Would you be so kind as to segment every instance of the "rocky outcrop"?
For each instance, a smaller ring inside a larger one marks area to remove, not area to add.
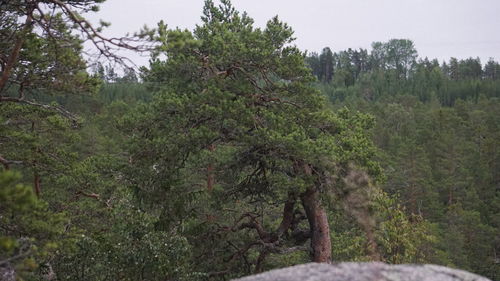
[[[6,263],[0,265],[0,281],[14,281],[16,280],[15,271],[11,264],[7,262],[4,262]]]
[[[465,271],[434,265],[390,265],[378,262],[364,263],[344,262],[346,263],[329,264],[312,263],[294,266],[286,268],[269,271],[264,273],[233,280],[234,281],[491,281],[491,280]]]

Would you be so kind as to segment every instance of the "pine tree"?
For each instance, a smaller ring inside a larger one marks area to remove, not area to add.
[[[227,0],[218,7],[206,0],[202,24],[193,31],[163,30],[167,61],[155,60],[144,76],[149,81],[157,76],[167,77],[154,102],[129,120],[136,138],[132,153],[132,164],[144,171],[134,180],[141,195],[157,206],[166,200],[173,201],[162,211],[170,215],[163,225],[171,225],[176,218],[181,221],[191,220],[206,230],[196,234],[194,240],[198,241],[200,236],[225,236],[230,243],[232,255],[227,260],[241,264],[250,256],[256,256],[254,268],[243,267],[250,271],[260,271],[269,254],[299,249],[307,239],[311,239],[311,260],[319,262],[328,262],[331,258],[331,245],[327,212],[321,198],[327,194],[337,194],[341,199],[351,192],[344,181],[347,174],[366,171],[376,177],[380,174],[380,168],[373,160],[374,148],[365,132],[373,123],[369,116],[350,112],[346,109],[335,113],[326,108],[325,100],[309,84],[314,80],[304,62],[304,54],[291,44],[293,31],[276,17],[269,21],[263,30],[253,27],[253,21],[245,14],[240,15]],[[241,234],[237,240],[225,233],[224,229],[239,232],[248,229],[255,232],[257,239]],[[200,247],[201,255],[205,256],[216,247],[228,247],[215,238],[208,249]],[[270,217],[264,215],[277,207],[281,209],[281,214]],[[208,195],[207,203],[195,205]],[[365,183],[360,189],[371,189],[371,185]],[[206,214],[206,220],[193,214]],[[235,214],[226,214],[228,209]]]

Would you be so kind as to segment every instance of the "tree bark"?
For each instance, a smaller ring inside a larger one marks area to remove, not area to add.
[[[31,13],[28,13],[22,33],[18,35],[12,51],[8,58],[7,62],[3,70],[2,74],[0,78],[0,102],[1,100],[1,94],[7,84],[11,74],[11,72],[18,59],[20,51],[25,40],[24,36],[27,31],[31,28],[32,20]]]
[[[294,208],[296,200],[296,197],[294,193],[290,193],[289,192],[287,201],[285,203],[283,211],[283,216],[282,221],[276,232],[277,239],[279,239],[291,226],[293,222],[294,218]]]
[[[41,192],[41,179],[38,173],[36,171],[34,174],[34,190],[37,197],[38,198],[40,198]]]
[[[331,245],[329,225],[326,210],[321,206],[321,202],[319,196],[319,192],[315,187],[311,187],[301,194],[301,200],[309,223],[311,234],[312,262],[331,263]]]

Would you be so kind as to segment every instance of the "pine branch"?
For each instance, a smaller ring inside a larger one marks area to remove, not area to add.
[[[8,160],[4,158],[0,155],[0,164],[2,164],[6,170],[8,170],[10,169],[10,165],[22,165],[23,163],[22,161]]]

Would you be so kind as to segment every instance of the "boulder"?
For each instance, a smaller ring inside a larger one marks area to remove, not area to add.
[[[404,265],[389,265],[384,263],[376,262],[359,263],[355,262],[343,262],[345,263],[330,264],[310,263],[269,271],[264,273],[233,280],[234,281],[491,281],[491,280],[462,270],[452,269],[447,267],[434,265],[414,265],[410,264]]]

